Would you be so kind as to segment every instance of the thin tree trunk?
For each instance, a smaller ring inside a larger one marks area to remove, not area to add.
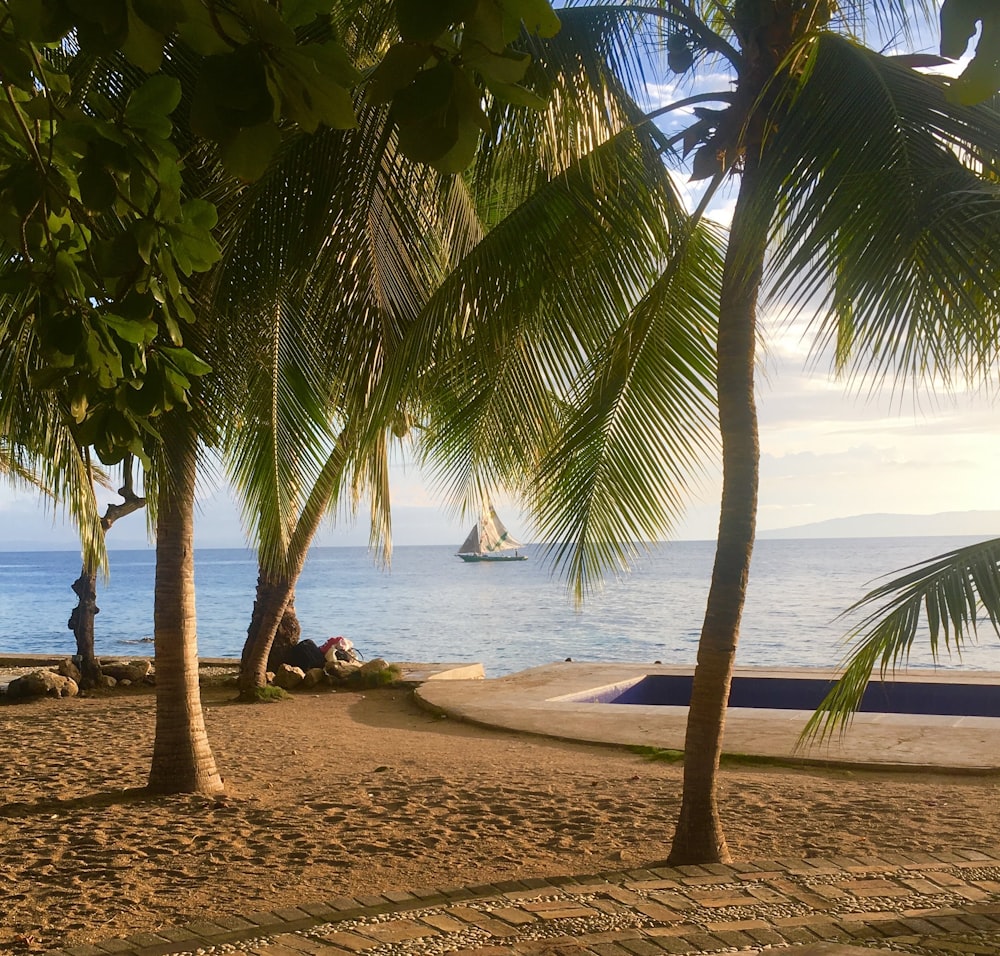
[[[79,600],[68,621],[68,628],[74,632],[81,675],[81,687],[87,689],[98,686],[102,673],[95,651],[95,618],[100,610],[96,603],[97,568],[85,557],[79,578],[73,583],[72,588]],[[125,459],[123,485],[118,491],[123,500],[122,504],[109,503],[104,516],[101,520],[101,531],[105,536],[118,519],[144,507],[147,501],[134,493],[132,458],[129,454]],[[91,466],[87,458],[88,472]]]
[[[259,625],[251,643],[250,635],[244,649],[239,680],[240,698],[246,700],[254,698],[258,690],[266,685],[267,662],[275,634],[289,603],[293,598],[295,586],[303,568],[311,542],[330,503],[337,494],[346,460],[346,437],[342,434],[319,476],[311,492],[293,533],[286,554],[286,568],[283,574],[267,574],[262,568],[258,582],[258,603],[253,616],[257,618],[260,606]],[[263,579],[265,586],[262,602],[261,583]]]
[[[193,539],[197,438],[189,420],[176,418],[164,424],[165,473],[159,477],[154,604],[154,631],[156,666],[156,731],[148,788],[155,793],[216,793],[224,790],[207,737],[200,698],[195,603]]]
[[[729,861],[730,857],[718,812],[716,786],[727,706],[754,539],[757,502],[759,446],[754,390],[756,312],[767,234],[748,207],[755,187],[755,161],[748,156],[731,229],[721,296],[718,347],[718,392],[723,464],[723,487],[718,540],[708,601],[700,639],[686,731],[682,804],[669,858],[670,865]]]
[[[100,610],[96,602],[96,570],[84,561],[79,578],[72,585],[72,590],[78,595],[78,605],[73,608],[68,623],[69,629],[73,631],[76,644],[76,654],[81,675],[81,687],[87,689],[98,686],[102,673],[95,651],[95,629],[94,620]]]

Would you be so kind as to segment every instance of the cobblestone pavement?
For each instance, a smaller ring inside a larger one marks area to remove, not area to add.
[[[993,956],[1000,954],[1000,846],[978,852],[898,854],[858,859],[844,857],[764,860],[720,865],[665,867],[474,886],[387,891],[383,895],[304,902],[296,908],[202,921],[93,945],[80,945],[54,951],[59,956],[162,956],[166,954],[246,954],[250,956],[465,956],[638,956],[730,952],[758,953],[771,948],[806,946],[802,953],[858,953],[857,947],[914,954]]]

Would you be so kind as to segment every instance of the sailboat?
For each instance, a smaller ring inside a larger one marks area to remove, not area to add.
[[[458,556],[467,562],[526,561],[526,555],[520,555],[517,550],[524,546],[511,536],[490,504],[485,507],[479,521],[473,528],[459,550]]]

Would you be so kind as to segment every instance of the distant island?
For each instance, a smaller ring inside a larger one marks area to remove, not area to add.
[[[949,512],[925,515],[878,513],[837,518],[785,528],[758,531],[757,538],[762,539],[884,537],[961,536],[1000,537],[1000,510],[994,511],[975,511]]]

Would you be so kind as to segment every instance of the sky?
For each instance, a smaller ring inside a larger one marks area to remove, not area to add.
[[[831,376],[826,363],[810,361],[809,342],[800,329],[764,313],[757,379],[761,453],[759,530],[766,531],[852,515],[879,513],[916,514],[999,509],[1000,442],[996,440],[997,399],[984,391],[911,390],[873,396]],[[420,471],[402,459],[391,468],[394,544],[460,544],[473,520],[459,520]],[[73,528],[35,494],[0,485],[0,550],[75,548]],[[238,509],[224,488],[203,485],[195,539],[198,547],[238,547],[245,543]],[[673,536],[682,539],[712,539],[716,531],[721,483],[718,466],[710,466],[693,493],[687,513]],[[367,545],[367,524],[339,521],[336,527],[325,527],[316,542],[320,545]],[[111,547],[141,547],[149,544],[142,515],[134,515],[116,524],[108,540]],[[531,541],[531,528],[516,501],[499,500],[496,507],[514,534]],[[713,217],[726,223],[731,215],[733,198],[724,196],[709,208]],[[675,84],[649,88],[654,106],[679,94]],[[695,190],[680,182],[693,201]]]

